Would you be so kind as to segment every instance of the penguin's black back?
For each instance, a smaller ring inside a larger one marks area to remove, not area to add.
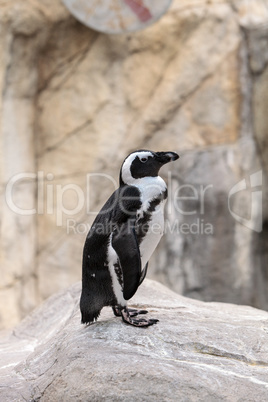
[[[140,192],[137,187],[124,185],[116,190],[107,201],[102,208],[94,221],[86,239],[83,252],[82,271],[82,292],[80,302],[80,307],[82,316],[81,323],[90,323],[97,319],[102,308],[109,305],[113,306],[117,304],[112,285],[112,281],[109,270],[108,251],[111,234],[115,228],[120,230],[120,225],[124,224],[136,215],[136,211],[141,207]]]

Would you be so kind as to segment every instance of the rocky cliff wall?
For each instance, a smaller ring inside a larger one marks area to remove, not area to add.
[[[81,275],[81,254],[86,232],[98,209],[114,189],[122,159],[133,149],[176,150],[182,157],[170,170],[162,170],[169,187],[170,201],[167,207],[167,233],[150,264],[150,276],[158,279],[179,293],[204,300],[216,300],[250,304],[267,309],[267,198],[263,192],[263,212],[258,194],[263,190],[267,172],[268,7],[264,1],[184,1],[174,0],[169,12],[156,24],[141,32],[114,36],[98,33],[85,27],[75,20],[58,0],[0,1],[1,34],[0,38],[1,66],[0,72],[2,133],[1,138],[1,254],[0,321],[2,326],[13,325],[42,300],[79,279]],[[238,183],[242,183],[241,191],[231,195],[230,191]],[[250,184],[258,191],[253,201]]]

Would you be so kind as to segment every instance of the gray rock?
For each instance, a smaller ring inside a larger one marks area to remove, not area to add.
[[[264,225],[260,232],[250,229],[246,224],[251,224],[257,229],[258,220],[264,219],[265,210],[263,206],[263,218],[261,214],[261,199],[254,216],[251,211],[251,204],[255,188],[248,185],[250,177],[249,172],[261,172],[261,167],[254,159],[254,142],[246,140],[240,142],[239,146],[233,145],[214,147],[210,149],[182,153],[178,173],[174,173],[169,183],[169,198],[166,211],[167,222],[165,234],[158,249],[151,260],[149,274],[152,279],[156,279],[175,291],[188,297],[206,301],[218,301],[239,304],[253,305],[258,308],[268,309],[267,278],[267,257],[265,253],[267,238],[267,230]],[[244,179],[247,184],[247,188],[234,194],[229,198],[230,190]],[[235,214],[244,219],[244,224],[235,218]],[[242,166],[238,171],[237,166]],[[261,190],[260,186],[255,189]]]
[[[78,304],[81,284],[77,283],[64,292],[51,297],[29,316],[12,332],[1,337],[0,401],[10,401],[112,401],[263,401],[268,399],[268,313],[251,307],[217,303],[206,303],[188,299],[172,292],[157,282],[146,280],[131,302],[131,306],[148,307],[150,317],[157,317],[160,321],[157,325],[144,329],[127,326],[118,318],[114,317],[110,308],[104,308],[97,323],[87,327],[81,325]]]

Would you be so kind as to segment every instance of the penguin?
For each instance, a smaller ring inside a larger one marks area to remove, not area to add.
[[[164,206],[168,195],[166,183],[159,175],[160,168],[164,165],[179,158],[178,154],[174,152],[155,152],[148,150],[137,150],[126,157],[120,169],[119,182],[119,187],[110,197],[99,212],[92,225],[86,238],[83,251],[82,266],[82,289],[80,301],[81,323],[90,324],[97,320],[103,306],[111,306],[115,316],[121,317],[124,323],[138,327],[147,327],[155,324],[160,320],[139,318],[138,315],[147,313],[148,311],[127,308],[127,302],[134,295],[146,276],[149,260],[163,234],[164,228]]]

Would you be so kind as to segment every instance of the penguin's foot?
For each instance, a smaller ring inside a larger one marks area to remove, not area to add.
[[[114,315],[117,317],[121,317],[121,312],[122,308],[120,307],[114,306],[112,307]]]
[[[127,310],[128,310],[130,317],[134,317],[140,314],[146,314],[149,312],[146,310],[140,310],[128,308]]]
[[[147,319],[149,320],[143,319],[133,319],[131,314],[131,310],[133,314],[133,309],[129,309],[126,307],[121,310],[121,312],[122,319],[125,323],[138,327],[147,327],[155,324],[160,320],[156,319]],[[136,315],[136,312],[140,310],[135,310],[134,311],[134,315],[135,317],[138,313]],[[145,310],[141,310],[143,312],[139,314],[145,314],[144,311],[148,312]]]
[[[146,310],[140,310],[128,308],[127,309],[129,313],[130,317],[134,317],[140,314],[146,314],[149,312]],[[113,306],[112,308],[115,316],[120,317],[121,317],[122,313],[121,313],[123,308],[118,306]]]

